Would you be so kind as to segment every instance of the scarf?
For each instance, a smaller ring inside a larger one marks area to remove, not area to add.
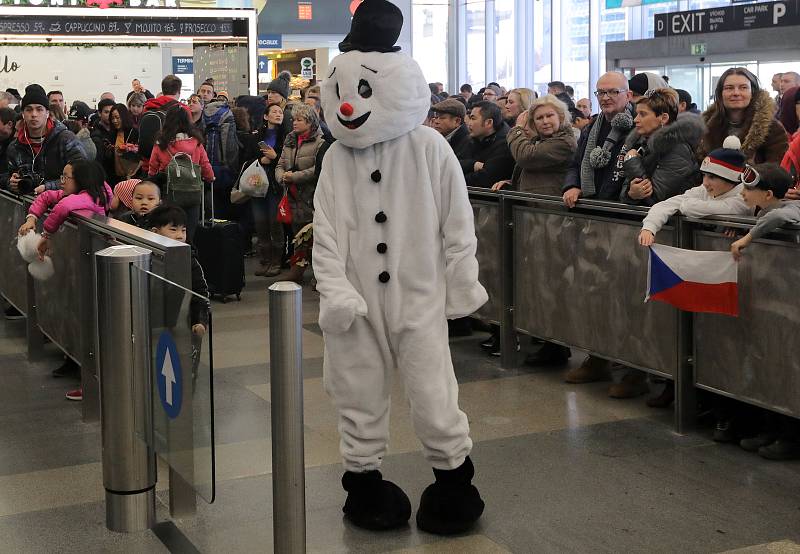
[[[607,166],[611,159],[611,151],[614,147],[627,133],[633,126],[633,106],[629,103],[623,112],[615,115],[611,121],[612,129],[601,147],[597,143],[604,115],[600,114],[596,119],[589,132],[583,158],[581,162],[580,179],[582,197],[591,197],[596,194],[595,171]]]

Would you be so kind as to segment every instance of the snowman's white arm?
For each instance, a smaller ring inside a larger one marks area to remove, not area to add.
[[[488,295],[478,279],[477,244],[474,228],[474,216],[467,192],[465,180],[458,161],[452,151],[441,151],[440,156],[441,163],[437,164],[440,169],[439,185],[440,217],[445,256],[446,298],[446,314],[449,319],[463,317],[473,313],[488,300]],[[442,141],[445,147],[449,150],[450,146]]]
[[[323,302],[329,306],[353,306],[357,315],[367,315],[367,303],[347,278],[345,268],[345,261],[342,257],[338,245],[338,240],[335,224],[335,204],[332,198],[332,191],[333,185],[330,172],[325,170],[333,164],[324,163],[314,198],[314,218],[313,222],[314,234],[313,255],[315,275],[318,281],[317,287],[321,297],[321,310]]]

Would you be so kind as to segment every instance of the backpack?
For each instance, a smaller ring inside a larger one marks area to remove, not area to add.
[[[139,139],[138,141],[140,157],[149,161],[157,137],[163,126],[166,116],[166,111],[152,110],[144,113],[140,121],[139,128]]]
[[[166,196],[182,207],[193,207],[201,204],[204,187],[201,175],[201,167],[193,162],[190,155],[184,152],[175,152],[166,168]]]

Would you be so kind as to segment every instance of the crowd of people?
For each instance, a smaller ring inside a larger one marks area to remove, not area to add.
[[[762,88],[758,78],[746,68],[733,67],[719,77],[710,107],[701,114],[687,91],[670,88],[667,78],[649,72],[628,77],[613,71],[599,77],[594,92],[600,112],[592,116],[590,99],[574,99],[572,90],[561,82],[549,82],[547,94],[540,98],[532,89],[518,88],[507,91],[494,82],[474,94],[471,86],[465,83],[457,94],[443,94],[441,83],[431,83],[431,110],[426,122],[444,136],[460,162],[468,185],[496,190],[509,189],[557,197],[570,209],[582,199],[595,199],[649,207],[637,242],[644,247],[654,244],[656,233],[675,212],[695,217],[711,215],[757,215],[758,223],[749,233],[731,242],[731,253],[738,261],[751,241],[784,224],[800,222],[800,186],[798,176],[800,153],[800,74],[789,72],[773,76],[774,99]],[[769,459],[800,459],[800,434],[794,421],[717,396],[706,400],[716,420],[714,439],[723,442],[740,442],[742,447]],[[576,384],[611,380],[611,362],[591,355],[565,374],[566,382]],[[612,398],[634,398],[651,390],[645,372],[623,367],[624,376],[607,390]],[[531,366],[565,366],[572,355],[569,348],[546,341],[524,361]],[[668,382],[662,393],[646,401],[652,407],[669,407],[674,399],[674,387]],[[492,336],[481,345],[494,356],[500,355],[499,328],[494,328]],[[466,322],[451,322],[451,334],[464,334]]]
[[[164,78],[156,95],[135,78],[124,102],[105,92],[94,109],[78,99],[68,106],[63,94],[30,84],[23,95],[12,89],[0,93],[0,186],[16,193],[39,195],[20,234],[32,230],[49,207],[53,214],[45,220],[40,255],[50,248],[49,237],[72,209],[88,208],[192,243],[198,224],[207,217],[235,220],[241,230],[242,254],[259,256],[258,276],[301,282],[310,262],[315,187],[325,152],[333,141],[321,109],[319,84],[306,89],[300,99],[291,99],[289,73],[282,72],[267,86],[267,95],[231,98],[208,78],[186,102],[180,100],[181,80],[172,74]],[[800,74],[789,72],[773,76],[774,99],[747,68],[733,67],[719,77],[710,107],[701,114],[687,91],[670,88],[666,78],[647,72],[628,77],[613,71],[600,76],[593,91],[600,110],[594,115],[589,98],[575,100],[573,88],[558,81],[549,82],[546,96],[524,87],[507,90],[493,82],[476,92],[465,83],[456,94],[445,94],[441,83],[431,83],[431,109],[424,124],[434,128],[449,143],[462,168],[467,185],[495,190],[514,190],[558,197],[571,209],[582,199],[597,199],[649,207],[638,241],[648,247],[671,215],[759,215],[758,226],[731,244],[732,254],[738,258],[750,242],[782,224],[800,222],[798,167],[800,156]],[[800,440],[792,422],[764,412],[758,417],[729,400],[715,399],[716,440],[741,440],[742,446],[769,458],[800,457]],[[564,376],[569,384],[610,380],[610,362],[590,355]],[[608,392],[614,398],[633,398],[649,391],[645,373],[630,369]],[[565,365],[571,356],[570,348],[546,342],[525,361],[533,366]],[[243,170],[255,163],[262,167],[269,183],[263,196],[237,195]],[[650,406],[670,406],[675,393],[669,384],[661,395],[647,400]],[[483,345],[492,355],[500,355],[497,329]],[[199,170],[180,180],[173,173],[182,162]],[[53,374],[61,377],[77,370],[69,360]],[[199,293],[208,294],[198,265],[195,280]],[[469,327],[469,321],[455,321],[451,329],[456,334]],[[9,307],[7,318],[22,316]],[[80,400],[80,390],[70,396]]]

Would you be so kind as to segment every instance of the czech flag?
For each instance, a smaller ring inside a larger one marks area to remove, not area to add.
[[[648,292],[645,300],[658,300],[670,304],[679,309],[692,312],[718,313],[738,317],[738,305],[737,264],[729,252],[709,251],[695,251],[654,244],[650,248],[650,254],[648,272]]]

